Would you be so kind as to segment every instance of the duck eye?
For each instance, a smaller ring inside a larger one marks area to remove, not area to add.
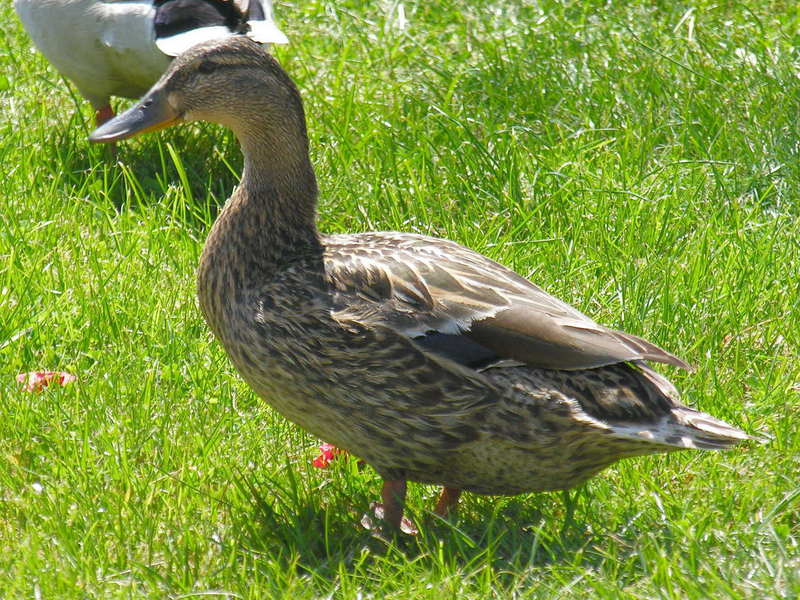
[[[208,60],[204,60],[206,61],[201,62],[198,67],[198,71],[203,74],[209,74],[213,72],[217,67],[216,63]]]

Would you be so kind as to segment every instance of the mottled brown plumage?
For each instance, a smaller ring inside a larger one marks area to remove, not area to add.
[[[451,510],[461,489],[483,494],[508,494],[572,488],[620,458],[687,448],[725,448],[748,437],[738,429],[678,403],[675,387],[647,366],[646,360],[687,367],[683,361],[640,338],[603,327],[506,268],[454,242],[406,233],[375,233],[322,236],[315,225],[316,183],[309,159],[303,107],[295,86],[273,59],[244,38],[199,46],[179,58],[139,105],[92,134],[96,141],[112,141],[179,120],[209,120],[231,127],[241,143],[246,161],[241,183],[227,203],[209,234],[198,271],[198,292],[204,316],[240,373],[256,392],[283,415],[315,435],[364,459],[385,479],[386,518],[398,525],[406,479],[449,487],[439,501],[439,513]]]

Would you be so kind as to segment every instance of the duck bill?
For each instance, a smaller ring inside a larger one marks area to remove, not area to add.
[[[141,134],[159,130],[168,127],[181,120],[181,115],[167,102],[166,95],[160,90],[153,90],[141,99],[139,103],[100,126],[89,137],[89,141],[97,143],[108,143],[126,139]]]

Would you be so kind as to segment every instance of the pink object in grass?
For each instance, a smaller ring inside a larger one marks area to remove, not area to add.
[[[327,443],[323,443],[319,446],[321,454],[312,461],[314,467],[322,469],[327,468],[337,455],[345,454],[347,450],[342,450],[331,444]]]
[[[23,384],[23,391],[29,392],[40,391],[52,383],[57,385],[64,386],[77,380],[75,376],[66,372],[46,371],[36,371],[32,372],[18,374],[16,378],[19,383]]]

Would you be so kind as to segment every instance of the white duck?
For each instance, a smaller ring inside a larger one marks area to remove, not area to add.
[[[138,98],[161,76],[173,57],[199,42],[242,33],[260,43],[288,43],[287,39],[274,22],[271,0],[14,0],[15,10],[34,44],[59,72],[74,83],[80,92],[93,106],[98,126],[115,115],[110,105],[110,96]]]

